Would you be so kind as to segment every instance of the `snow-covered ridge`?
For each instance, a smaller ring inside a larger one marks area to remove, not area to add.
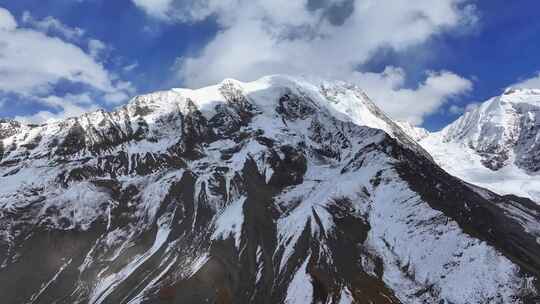
[[[523,99],[527,102],[538,102],[537,100],[535,101],[530,100],[530,97],[536,95],[540,95],[540,89],[528,88],[518,88],[510,87],[506,89],[505,90],[503,94],[504,95],[511,95],[515,98],[517,97],[518,99],[514,99],[513,102],[519,102],[519,96],[523,97],[522,101]]]
[[[527,126],[532,127],[536,126],[536,116],[540,108],[540,90],[530,89],[507,89],[503,95],[492,98],[467,112],[453,123],[446,127],[441,131],[444,141],[466,141],[474,148],[480,150],[489,148],[489,146],[515,145],[521,130]]]
[[[125,151],[130,162],[148,152],[163,153],[182,140],[184,124],[181,118],[194,111],[200,112],[204,119],[221,126],[223,130],[238,127],[238,118],[255,114],[256,126],[270,137],[277,135],[275,118],[279,116],[280,99],[293,97],[299,100],[297,106],[304,104],[318,112],[325,112],[339,120],[382,130],[423,154],[423,150],[413,142],[417,142],[449,172],[469,182],[485,187],[502,194],[514,194],[540,200],[540,184],[535,176],[540,167],[540,90],[528,89],[508,89],[501,96],[495,97],[469,111],[441,131],[433,133],[405,122],[394,122],[381,111],[358,86],[344,82],[308,79],[276,75],[245,83],[229,78],[217,85],[196,89],[183,89],[179,88],[137,96],[127,104],[110,113],[100,110],[64,120],[39,126],[26,126],[14,121],[0,120],[0,162],[11,163],[27,158],[36,159],[75,155],[79,157],[100,153],[104,150],[115,151]]]
[[[301,78],[277,75],[264,77],[256,81],[244,83],[233,79],[227,79],[217,85],[196,89],[175,89],[147,94],[135,97],[127,104],[110,113],[100,110],[75,117],[30,128],[26,127],[11,128],[0,141],[4,148],[4,161],[18,159],[22,157],[40,158],[57,154],[71,154],[67,152],[99,152],[100,148],[114,149],[119,145],[128,151],[164,150],[180,139],[178,131],[182,122],[175,118],[198,110],[207,121],[217,120],[217,116],[241,115],[240,112],[256,112],[262,128],[271,135],[273,131],[272,120],[277,115],[276,110],[280,105],[280,97],[289,96],[300,99],[299,103],[305,103],[319,111],[326,112],[340,120],[383,130],[393,136],[414,145],[397,125],[375,106],[363,91],[354,85],[342,82],[320,81],[313,83]],[[67,147],[62,145],[68,137],[73,141]],[[159,141],[159,145],[149,144]]]
[[[540,179],[538,174],[540,170],[540,90],[534,89],[517,89],[509,88],[502,95],[494,97],[463,114],[462,116],[439,132],[431,133],[417,141],[431,154],[438,164],[452,174],[474,184],[484,187],[501,194],[513,194],[530,198],[540,203]],[[416,129],[402,128],[413,137],[416,136]]]

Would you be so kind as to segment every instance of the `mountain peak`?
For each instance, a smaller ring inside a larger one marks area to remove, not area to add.
[[[462,116],[439,132],[432,133],[420,141],[420,145],[427,150],[438,164],[450,173],[463,179],[468,182],[485,187],[500,194],[514,194],[540,201],[540,181],[536,177],[540,171],[540,113],[540,89],[509,88],[501,95],[493,97],[466,112]]]
[[[443,140],[449,142],[461,142],[479,153],[482,157],[485,166],[493,170],[497,170],[512,162],[527,171],[538,172],[540,168],[537,161],[540,156],[535,151],[535,147],[540,143],[540,139],[537,135],[540,129],[540,90],[530,89],[508,89],[503,95],[492,98],[472,110],[467,112],[457,120],[442,130]]]
[[[383,130],[390,135],[421,150],[416,144],[408,139],[400,128],[379,109],[357,86],[343,82],[318,80],[313,81],[303,78],[280,75],[271,75],[252,82],[243,82],[233,79],[225,79],[219,84],[196,89],[177,88],[136,96],[127,104],[112,112],[99,110],[61,121],[46,124],[21,132],[4,132],[3,145],[10,148],[4,152],[3,160],[22,157],[41,157],[65,148],[62,142],[75,140],[78,145],[68,144],[70,151],[84,154],[88,152],[95,153],[104,149],[123,149],[126,145],[135,147],[147,142],[162,142],[162,145],[152,145],[164,149],[179,140],[177,130],[183,126],[182,117],[192,113],[198,113],[197,120],[209,122],[212,127],[209,132],[227,133],[240,128],[253,118],[252,126],[269,135],[278,134],[280,128],[293,129],[291,122],[287,123],[285,118],[294,119],[294,128],[305,128],[316,116],[325,115],[339,121]]]
[[[504,96],[511,95],[540,95],[540,89],[529,88],[513,87],[509,87],[505,89],[502,95]]]

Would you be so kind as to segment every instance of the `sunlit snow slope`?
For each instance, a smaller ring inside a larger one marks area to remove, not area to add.
[[[491,99],[466,113],[456,121],[440,131],[419,139],[419,143],[431,154],[438,164],[450,173],[464,180],[489,189],[501,194],[512,194],[529,198],[540,202],[540,90],[526,89],[509,89],[502,95]],[[408,131],[411,136],[416,136],[417,132]]]

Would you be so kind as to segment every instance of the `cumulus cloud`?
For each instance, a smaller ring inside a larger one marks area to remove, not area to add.
[[[252,80],[264,75],[283,73],[287,74],[314,75],[322,77],[358,81],[359,85],[374,93],[376,101],[394,117],[409,117],[416,122],[455,95],[469,88],[470,82],[448,72],[432,72],[414,91],[403,88],[404,74],[392,68],[381,74],[358,73],[359,66],[367,62],[382,48],[390,48],[397,52],[420,45],[439,33],[450,30],[461,31],[477,23],[475,7],[465,0],[418,1],[396,0],[274,0],[178,0],[158,1],[161,5],[152,5],[157,0],[132,0],[153,16],[169,21],[186,22],[197,22],[213,16],[221,28],[214,38],[196,55],[179,57],[178,80],[191,87],[203,86],[231,77],[243,80]],[[387,101],[389,97],[394,98],[392,102]],[[377,100],[385,96],[385,101]],[[383,96],[382,90],[388,90]]]
[[[83,110],[96,108],[97,101],[91,106],[73,102],[73,95],[65,100],[65,107],[60,105],[60,97],[54,95],[54,89],[59,83],[64,82],[84,85],[98,97],[106,102],[117,103],[126,99],[134,90],[131,84],[120,80],[117,76],[106,69],[98,57],[100,51],[106,47],[98,40],[88,39],[88,53],[75,44],[68,40],[82,37],[84,31],[70,28],[53,18],[48,17],[42,20],[36,20],[28,13],[23,14],[21,26],[7,9],[0,8],[0,94],[15,94],[55,109],[56,115],[71,115]],[[43,118],[53,112],[46,111],[33,118]],[[60,38],[52,34],[53,29]],[[84,38],[80,43],[86,43]]]
[[[470,23],[470,11],[460,0],[424,1],[398,1],[392,0],[370,1],[323,0],[297,1],[282,0],[274,1],[255,0],[251,1],[233,0],[196,0],[194,1],[181,1],[182,5],[174,6],[179,12],[174,15],[183,20],[195,21],[214,15],[223,28],[198,56],[183,58],[183,65],[179,75],[192,87],[213,83],[227,77],[251,79],[270,73],[314,74],[335,78],[346,78],[371,57],[380,47],[389,47],[399,51],[427,40],[433,35],[450,28]],[[339,10],[343,3],[349,3],[345,10]],[[168,15],[174,14],[175,10],[170,7]]]
[[[536,75],[532,77],[521,81],[511,86],[511,87],[522,88],[540,89],[540,72],[536,72],[538,73]]]
[[[90,95],[84,93],[82,94],[68,94],[64,96],[58,96],[52,95],[45,97],[37,98],[36,102],[48,106],[51,110],[43,110],[29,115],[21,116],[16,116],[15,119],[24,123],[38,123],[36,124],[61,120],[67,117],[72,117],[80,115],[87,112],[97,110],[99,107],[94,104]]]
[[[29,93],[46,90],[51,85],[62,79],[88,84],[102,91],[111,92],[115,90],[111,77],[102,64],[94,60],[91,56],[75,45],[47,35],[39,31],[18,27],[10,13],[4,9],[0,9],[4,13],[0,14],[0,24],[12,24],[8,27],[0,30],[0,80],[0,90],[22,93]]]
[[[368,95],[392,117],[399,120],[407,121],[413,124],[418,125],[423,122],[423,117],[434,112],[453,98],[466,93],[472,89],[472,83],[468,80],[448,71],[431,72],[427,72],[425,80],[419,84],[416,88],[405,88],[405,72],[401,69],[393,67],[387,67],[383,73],[355,73],[352,79],[356,82],[362,84]]]
[[[103,67],[82,50],[74,45],[66,43],[59,39],[51,38],[39,32],[21,29],[10,31],[0,31],[0,85],[0,90],[24,93],[31,93],[48,90],[51,85],[62,79],[88,84],[103,91],[114,91],[108,72]]]

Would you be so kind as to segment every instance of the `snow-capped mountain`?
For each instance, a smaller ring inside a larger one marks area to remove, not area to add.
[[[540,271],[540,206],[520,197],[503,197],[455,178],[437,166],[428,153],[372,103],[357,86],[335,82],[311,82],[284,76],[270,76],[248,84],[228,79],[218,85],[196,90],[176,89],[135,97],[130,103],[111,113],[100,111],[41,126],[27,126],[4,121],[0,141],[0,293],[3,303],[539,303]]]
[[[452,174],[464,180],[489,189],[501,194],[513,194],[530,198],[540,203],[540,178],[538,174],[540,170],[540,90],[526,89],[507,89],[503,95],[491,99],[466,113],[456,121],[440,131],[418,139],[419,143],[432,155],[439,165]],[[414,132],[404,128],[412,137],[416,136],[418,129]]]

